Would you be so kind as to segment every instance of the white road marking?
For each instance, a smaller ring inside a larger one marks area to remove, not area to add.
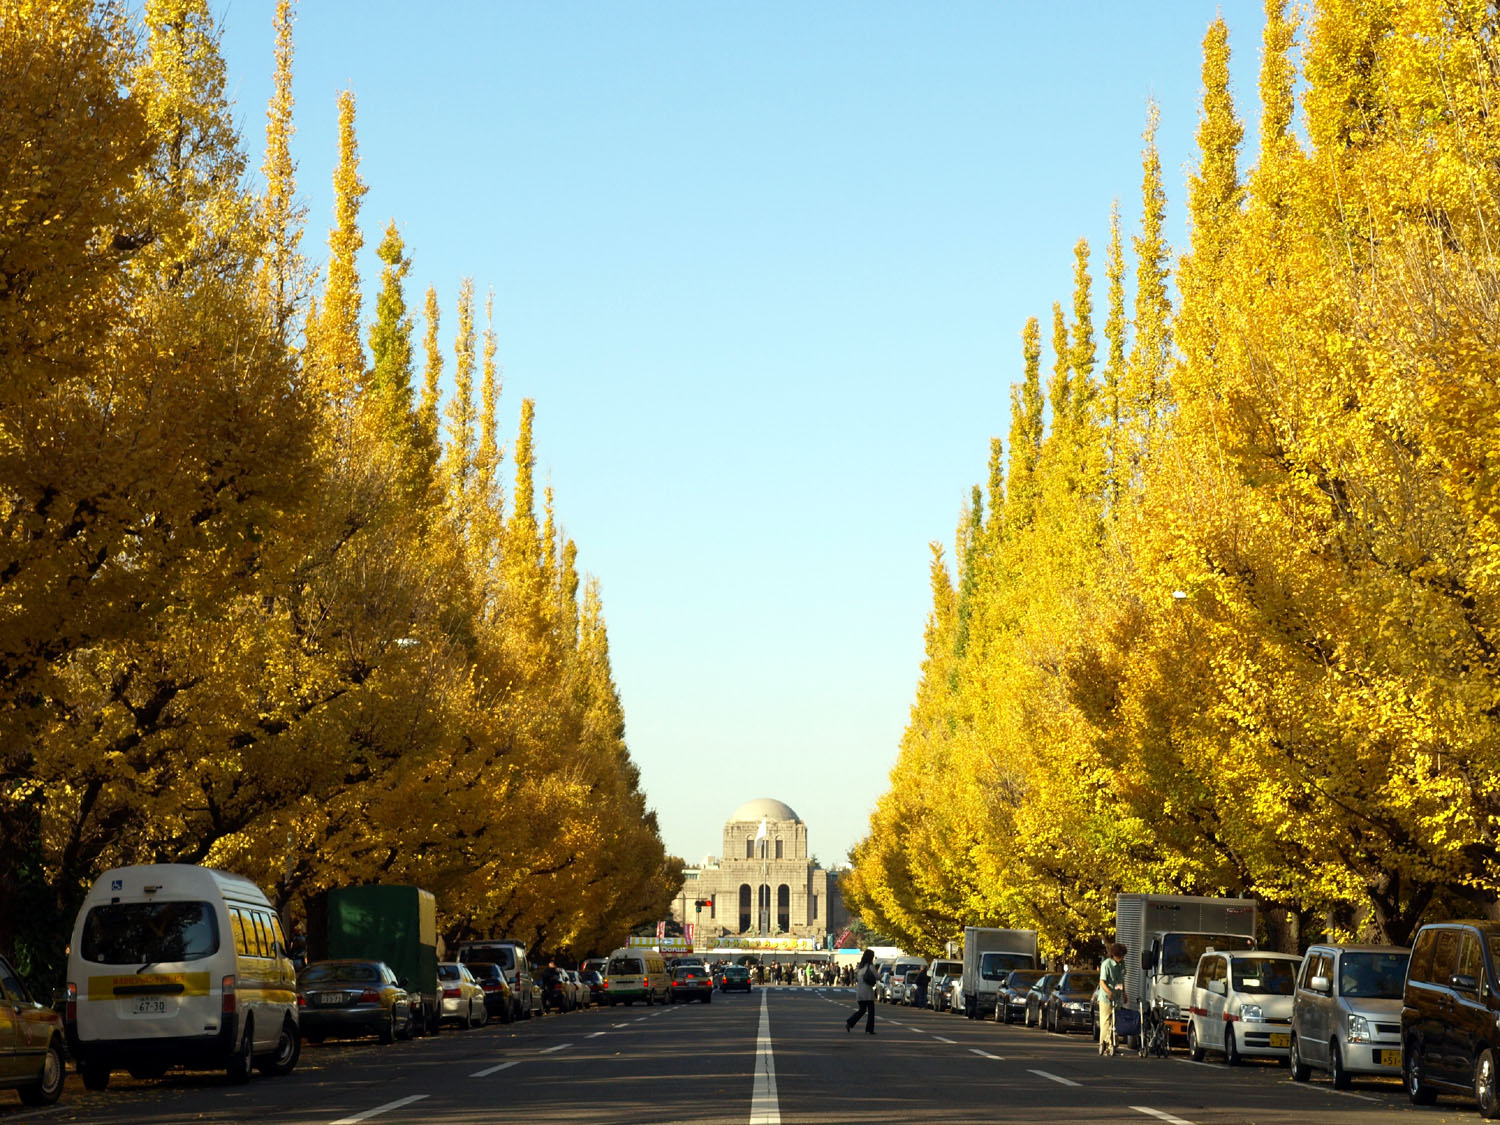
[[[956,1041],[937,1035],[933,1035],[933,1038],[940,1042],[950,1045],[956,1045]]]
[[[408,1105],[428,1097],[424,1094],[417,1094],[393,1101],[358,1114],[341,1118],[331,1123],[331,1125],[354,1125],[376,1116]]]
[[[586,1036],[586,1038],[594,1038],[602,1036],[608,1033],[604,1031],[597,1031]]]
[[[644,1016],[636,1018],[633,1022],[645,1022],[648,1017]]]
[[[622,1028],[628,1025],[629,1020],[624,1022],[614,1023],[612,1026],[615,1028]]]
[[[1187,1120],[1150,1107],[1140,1106],[1129,1106],[1133,1111],[1156,1118],[1170,1125],[1194,1125],[1194,1123]]]
[[[761,1013],[758,1031],[756,1065],[749,1125],[780,1125],[779,1107],[767,1003],[768,993],[762,992]]]
[[[1029,1072],[1039,1076],[1063,1085],[1073,1087],[1079,1087],[1081,1084],[1072,1080],[1059,1076],[1043,1070],[1033,1069],[1029,1069]]]
[[[517,1059],[513,1059],[474,1073],[469,1076],[472,1078],[482,1078],[517,1065],[521,1060]]]
[[[983,1050],[975,1048],[969,1048],[970,1052],[985,1058],[1000,1061],[1004,1061],[1004,1057],[994,1055]]]
[[[538,1053],[543,1055],[557,1052],[572,1046],[572,1043],[563,1043],[540,1050]]]

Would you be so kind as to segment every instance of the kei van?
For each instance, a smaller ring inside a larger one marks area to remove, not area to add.
[[[249,879],[210,868],[180,864],[127,866],[105,872],[94,884],[77,916],[70,944],[65,1021],[70,1049],[87,1089],[105,1090],[112,1070],[123,1069],[138,1078],[160,1077],[173,1066],[224,1069],[232,1081],[246,1081],[254,1068],[269,1076],[290,1074],[299,1058],[300,1046],[295,971],[279,919],[264,893]]]
[[[610,1005],[622,1004],[629,1005],[639,999],[649,1006],[657,1001],[666,1002],[669,995],[669,976],[663,956],[657,950],[649,948],[625,947],[614,950],[610,955],[605,976],[605,1002]]]

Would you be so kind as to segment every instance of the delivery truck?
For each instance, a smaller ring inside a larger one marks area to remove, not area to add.
[[[389,966],[411,998],[414,1034],[436,1034],[441,1016],[441,997],[437,973],[437,940],[435,898],[430,892],[411,885],[371,885],[334,888],[308,900],[307,948],[310,960],[354,958],[382,961]]]
[[[971,926],[964,929],[962,984],[966,1016],[971,1019],[988,1018],[993,1015],[1000,983],[1012,971],[1018,969],[1034,969],[1038,967],[1037,931],[1004,929]]]
[[[1117,895],[1116,940],[1126,947],[1126,1002],[1144,1015],[1149,1011],[1165,1023],[1170,1037],[1185,1040],[1192,989],[1199,958],[1206,950],[1256,949],[1256,907],[1253,899],[1199,897],[1164,894],[1124,893]]]

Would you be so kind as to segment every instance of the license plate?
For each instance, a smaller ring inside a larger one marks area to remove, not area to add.
[[[345,993],[315,993],[313,998],[316,1006],[325,1007],[339,1006],[346,1002],[347,996]]]
[[[141,996],[132,998],[128,1003],[127,1013],[132,1016],[151,1016],[166,1015],[168,1010],[166,997],[156,996]]]
[[[1271,1033],[1269,1036],[1269,1046],[1272,1048],[1289,1048],[1290,1044],[1290,1033]]]
[[[1377,1065],[1399,1067],[1401,1064],[1401,1051],[1398,1049],[1380,1049],[1375,1052]]]

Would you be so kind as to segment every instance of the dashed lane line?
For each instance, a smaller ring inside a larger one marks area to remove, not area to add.
[[[537,1054],[544,1055],[554,1053],[572,1047],[571,1043],[558,1044],[541,1050]]]
[[[976,1048],[969,1048],[970,1052],[988,1059],[1000,1061],[1004,1061],[1004,1056],[997,1056],[983,1050]]]
[[[599,1031],[588,1034],[586,1038],[590,1039],[602,1036],[608,1033],[605,1031]]]
[[[469,1076],[472,1078],[482,1078],[517,1065],[522,1060],[518,1059],[512,1059],[474,1073]]]
[[[940,1036],[934,1034],[933,1037],[936,1041],[950,1045],[956,1045],[956,1041]]]
[[[1145,1106],[1129,1106],[1131,1110],[1157,1119],[1171,1125],[1194,1125],[1194,1123],[1166,1112]]]
[[[1072,1080],[1043,1070],[1027,1068],[1029,1072],[1059,1084],[1071,1087],[1078,1087],[1082,1084]]]
[[[416,1094],[384,1104],[358,1114],[347,1116],[334,1121],[330,1125],[354,1125],[380,1115],[424,1099],[430,1096],[425,1094]]]

